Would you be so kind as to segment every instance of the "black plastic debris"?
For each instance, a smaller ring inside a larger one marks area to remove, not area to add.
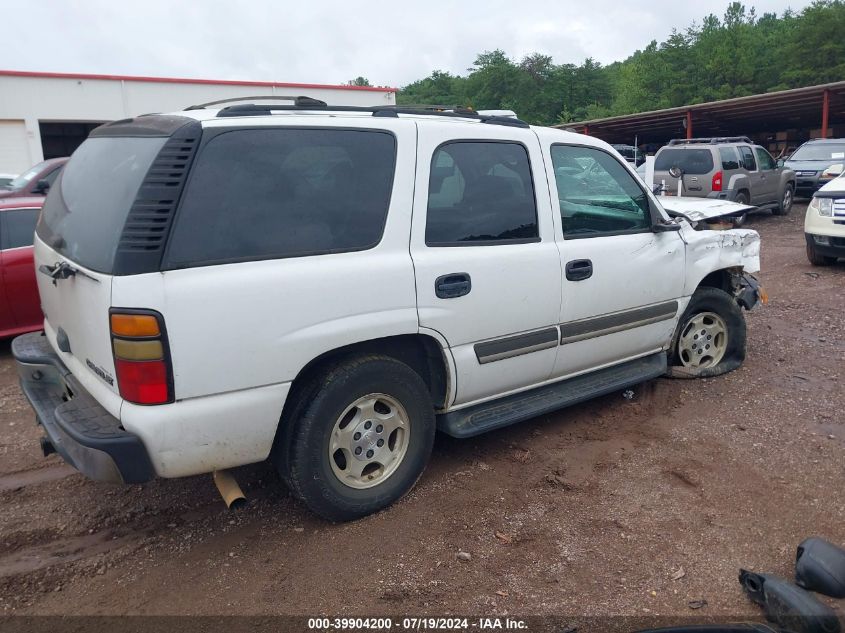
[[[763,607],[766,619],[790,633],[841,633],[840,622],[835,612],[815,598],[812,594],[782,578],[766,574],[758,574],[741,569],[739,579],[750,600]]]
[[[813,537],[805,540],[798,547],[797,551],[795,577],[798,585],[806,589],[837,598],[845,598],[845,550],[821,538]]]

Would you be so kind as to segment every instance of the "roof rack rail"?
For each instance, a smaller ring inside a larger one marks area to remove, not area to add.
[[[477,120],[483,123],[528,128],[529,124],[515,117],[480,114],[471,108],[459,106],[421,105],[388,105],[372,106],[328,105],[322,101],[307,97],[263,97],[261,99],[294,101],[292,104],[261,104],[249,103],[232,105],[220,109],[216,116],[221,117],[262,116],[281,111],[318,111],[370,113],[375,117],[397,117],[401,114],[414,115],[428,115]],[[233,101],[242,101],[250,98],[246,98],[225,100],[192,107],[187,109],[201,109],[207,106]]]
[[[742,142],[752,144],[753,142],[748,136],[731,136],[729,137],[706,137],[686,139],[672,139],[669,143],[669,145],[702,144],[714,144],[725,143]]]
[[[261,95],[259,96],[251,96],[230,98],[189,106],[183,110],[186,111],[204,109],[210,106],[221,105],[227,103],[250,100],[261,101],[292,101],[295,105],[308,106],[306,105],[319,106],[327,106],[326,102],[321,100],[306,96],[290,96],[268,95]]]

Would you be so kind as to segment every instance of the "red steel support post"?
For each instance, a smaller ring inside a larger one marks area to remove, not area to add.
[[[823,93],[822,121],[821,132],[821,138],[828,138],[829,110],[829,90],[825,89]]]

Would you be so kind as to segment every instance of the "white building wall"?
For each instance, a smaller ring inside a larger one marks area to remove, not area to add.
[[[150,113],[179,111],[191,105],[228,98],[248,96],[295,96],[304,95],[323,100],[332,105],[353,105],[370,106],[395,104],[395,91],[388,89],[369,90],[330,86],[303,86],[250,82],[192,82],[184,80],[152,80],[133,78],[93,78],[89,76],[67,76],[7,74],[0,70],[0,172],[19,173],[43,159],[39,122],[104,122]]]

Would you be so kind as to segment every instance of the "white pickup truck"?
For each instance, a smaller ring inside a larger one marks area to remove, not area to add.
[[[34,243],[45,330],[12,342],[22,386],[45,433],[41,444],[93,479],[128,483],[206,473],[271,458],[295,495],[328,520],[348,520],[385,508],[413,487],[429,459],[436,429],[457,437],[471,436],[663,375],[716,375],[740,366],[745,357],[745,310],[758,302],[759,236],[751,230],[710,230],[688,213],[672,218],[610,145],[588,136],[528,125],[511,116],[395,107],[335,107],[301,97],[291,102],[240,104],[137,117],[100,126],[75,152],[47,198]]]

